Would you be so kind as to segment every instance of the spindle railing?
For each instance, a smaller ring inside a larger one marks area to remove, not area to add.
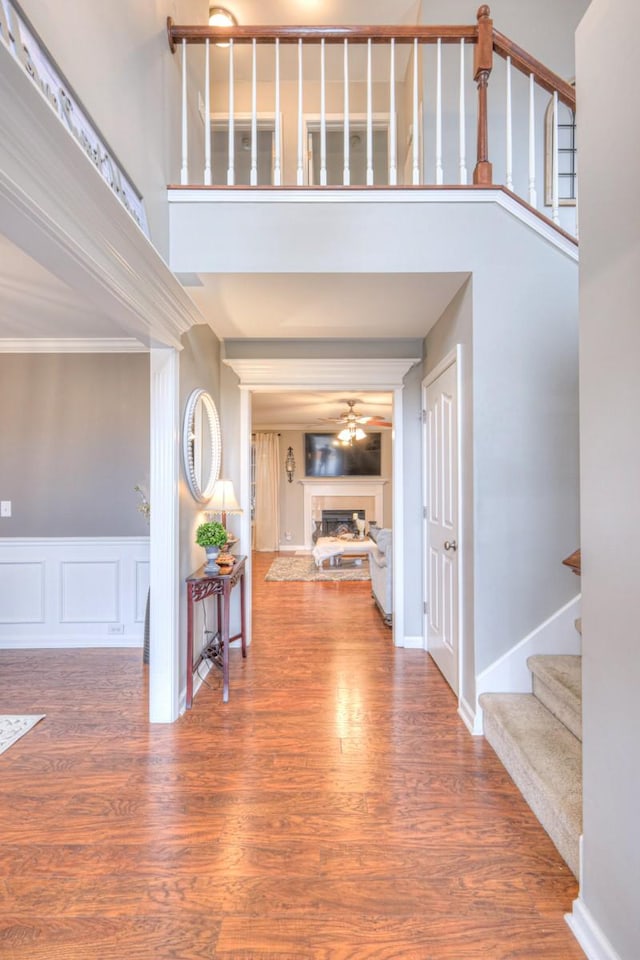
[[[572,203],[576,188],[572,179],[563,198],[560,184],[575,176],[561,169],[569,149],[560,145],[560,103],[575,117],[575,88],[494,28],[488,5],[482,5],[472,26],[311,26],[233,27],[182,26],[166,21],[171,51],[181,50],[182,102],[180,185],[333,187],[468,186],[467,146],[470,123],[476,122],[476,155],[471,184],[477,187],[503,186],[560,225],[562,204]],[[504,144],[504,166],[491,160],[490,144]],[[538,190],[539,170],[546,163],[551,190]],[[265,123],[271,135],[269,157],[258,140]],[[194,149],[203,156],[202,173],[192,177]],[[204,97],[198,96],[200,119],[194,111],[194,93],[204,88]],[[468,107],[475,84],[475,119]],[[201,47],[204,53],[189,59],[191,46]],[[386,142],[386,156],[381,163],[380,145]],[[565,211],[563,226],[573,229]],[[473,66],[468,50],[473,46]]]

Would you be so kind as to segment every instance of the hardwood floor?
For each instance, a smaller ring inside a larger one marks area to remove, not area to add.
[[[141,651],[0,651],[1,712],[45,712],[48,717],[0,758],[0,958],[7,960],[188,960],[195,957],[246,960],[575,960],[584,957],[562,919],[577,892],[574,880],[488,745],[470,736],[456,714],[454,697],[425,653],[395,649],[370,597],[369,583],[264,583],[269,554],[256,557],[254,639],[245,662],[231,650],[231,702],[222,705],[218,673],[197,694],[192,711],[170,728],[146,725]]]

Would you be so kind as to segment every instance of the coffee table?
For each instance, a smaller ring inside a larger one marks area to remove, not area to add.
[[[317,568],[321,569],[328,559],[331,566],[341,565],[344,558],[356,562],[368,557],[375,546],[375,542],[368,537],[360,539],[345,539],[337,537],[319,537],[312,551]]]

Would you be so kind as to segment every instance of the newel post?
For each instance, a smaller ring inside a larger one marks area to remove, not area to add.
[[[487,184],[492,184],[492,165],[488,159],[488,133],[487,92],[489,77],[491,73],[493,64],[493,22],[490,15],[490,9],[488,5],[482,5],[478,10],[477,42],[474,53],[474,78],[478,87],[478,119],[477,142],[477,161],[473,175],[473,183],[482,185]]]

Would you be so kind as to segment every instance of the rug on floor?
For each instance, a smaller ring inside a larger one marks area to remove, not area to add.
[[[20,738],[36,725],[46,715],[0,715],[0,754],[6,750]]]
[[[303,581],[310,582],[333,581],[364,581],[370,579],[367,561],[363,561],[362,566],[329,567],[325,569],[318,569],[312,557],[287,556],[274,559],[265,577],[265,581]]]

